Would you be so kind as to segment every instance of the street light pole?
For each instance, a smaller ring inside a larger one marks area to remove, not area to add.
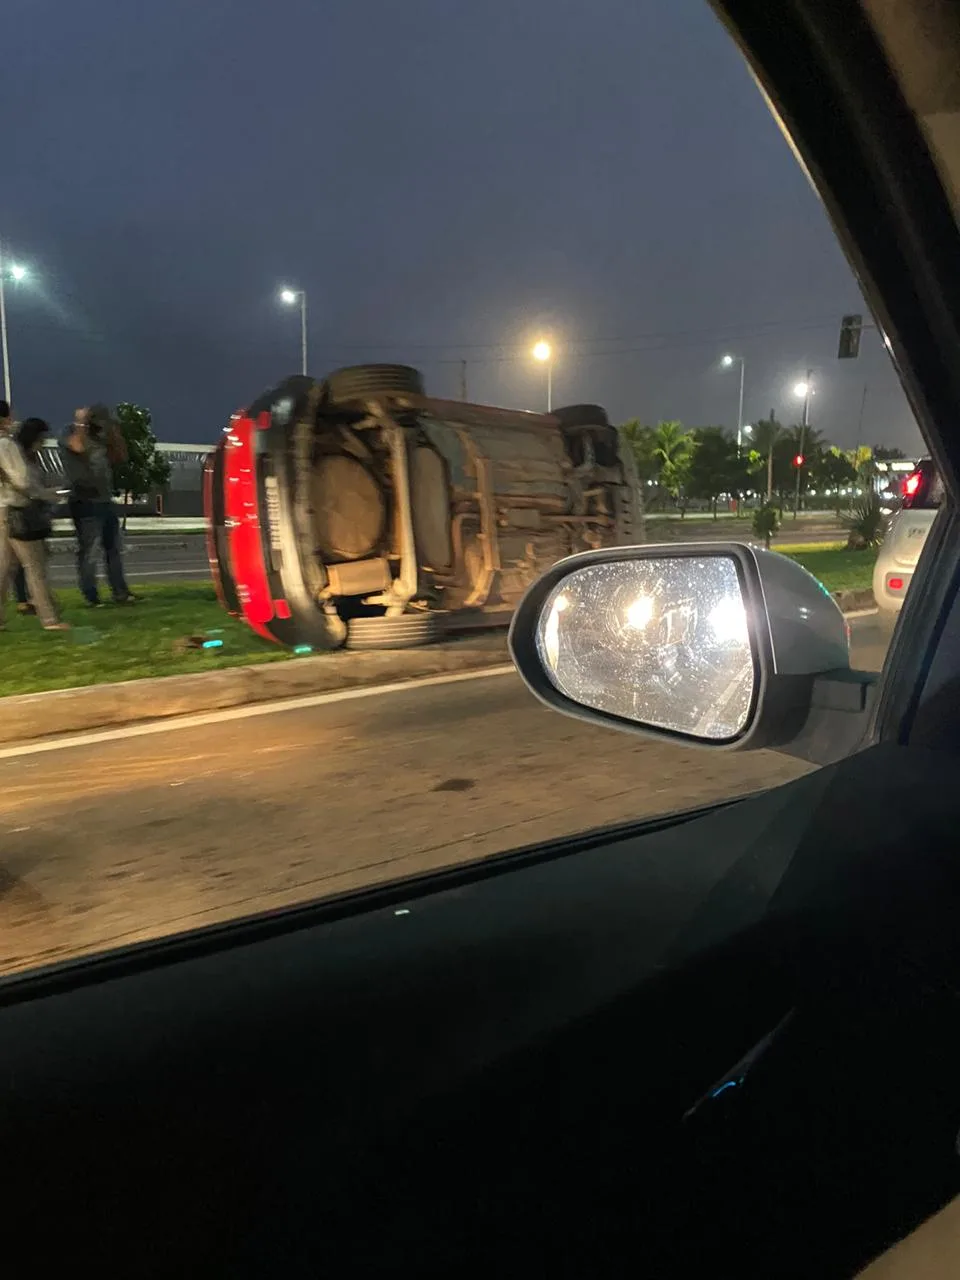
[[[721,362],[722,368],[731,368],[735,363],[739,363],[739,393],[736,442],[737,446],[737,455],[740,456],[742,451],[744,393],[745,377],[745,359],[742,355],[738,356],[728,354],[723,356]]]
[[[799,449],[799,458],[804,459],[805,442],[807,431],[809,427],[809,407],[812,388],[812,370],[808,369],[804,382],[800,384],[802,388],[803,402]],[[802,460],[796,468],[794,519],[798,518],[800,495],[801,474],[803,467]]]
[[[541,340],[534,345],[532,353],[535,360],[546,365],[547,414],[552,413],[552,375],[553,353],[551,345],[545,341]]]
[[[280,292],[280,300],[285,304],[291,307],[294,303],[299,303],[301,330],[301,371],[303,375],[307,376],[307,295],[304,289],[283,288]]]
[[[301,342],[301,371],[304,377],[307,375],[307,296],[305,290],[300,290]]]
[[[8,345],[5,293],[5,283],[6,267],[3,256],[2,240],[0,240],[0,348],[2,348],[2,355],[4,398],[8,405],[12,404],[11,380]]]

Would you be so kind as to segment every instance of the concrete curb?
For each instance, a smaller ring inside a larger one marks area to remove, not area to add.
[[[875,607],[875,600],[871,589],[863,589],[863,590],[845,591],[834,593],[834,598],[841,609],[845,613],[851,613]]]
[[[424,648],[406,651],[342,652],[269,664],[13,696],[0,699],[0,744],[10,744],[59,735],[170,717],[219,710],[254,703],[349,688],[494,667],[509,662],[505,629]],[[845,613],[872,606],[872,591],[838,592],[835,598]]]
[[[162,718],[205,712],[302,695],[492,667],[508,663],[505,630],[477,637],[406,651],[339,653],[267,664],[6,697],[0,700],[0,745]]]

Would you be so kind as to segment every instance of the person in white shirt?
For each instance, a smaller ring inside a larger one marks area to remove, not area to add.
[[[56,502],[57,492],[48,486],[36,460],[38,451],[49,430],[47,423],[38,418],[29,418],[22,423],[15,434],[0,434],[0,629],[4,629],[6,597],[10,581],[18,564],[24,569],[28,591],[44,630],[68,630],[70,625],[61,620],[50,586],[48,574],[48,557],[43,510],[38,504]],[[25,537],[24,514],[30,510],[41,517]]]
[[[23,565],[18,563],[13,578],[14,593],[17,601],[18,612],[25,614],[32,614],[36,612],[35,607],[29,602]],[[0,437],[15,434],[17,427],[10,404],[4,400],[0,400]]]

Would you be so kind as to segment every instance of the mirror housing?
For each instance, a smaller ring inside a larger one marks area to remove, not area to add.
[[[510,652],[523,681],[544,704],[582,720],[687,744],[727,750],[785,746],[803,734],[814,703],[817,681],[842,682],[849,676],[849,627],[834,599],[816,579],[788,557],[744,544],[712,542],[611,548],[577,555],[556,563],[530,588],[514,615],[509,638]]]

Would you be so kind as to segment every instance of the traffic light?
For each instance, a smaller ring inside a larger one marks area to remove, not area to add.
[[[851,359],[858,358],[863,320],[862,315],[846,315],[842,318],[838,352],[838,359]]]
[[[793,460],[793,465],[797,468],[801,468],[804,464],[804,455],[798,453]]]

